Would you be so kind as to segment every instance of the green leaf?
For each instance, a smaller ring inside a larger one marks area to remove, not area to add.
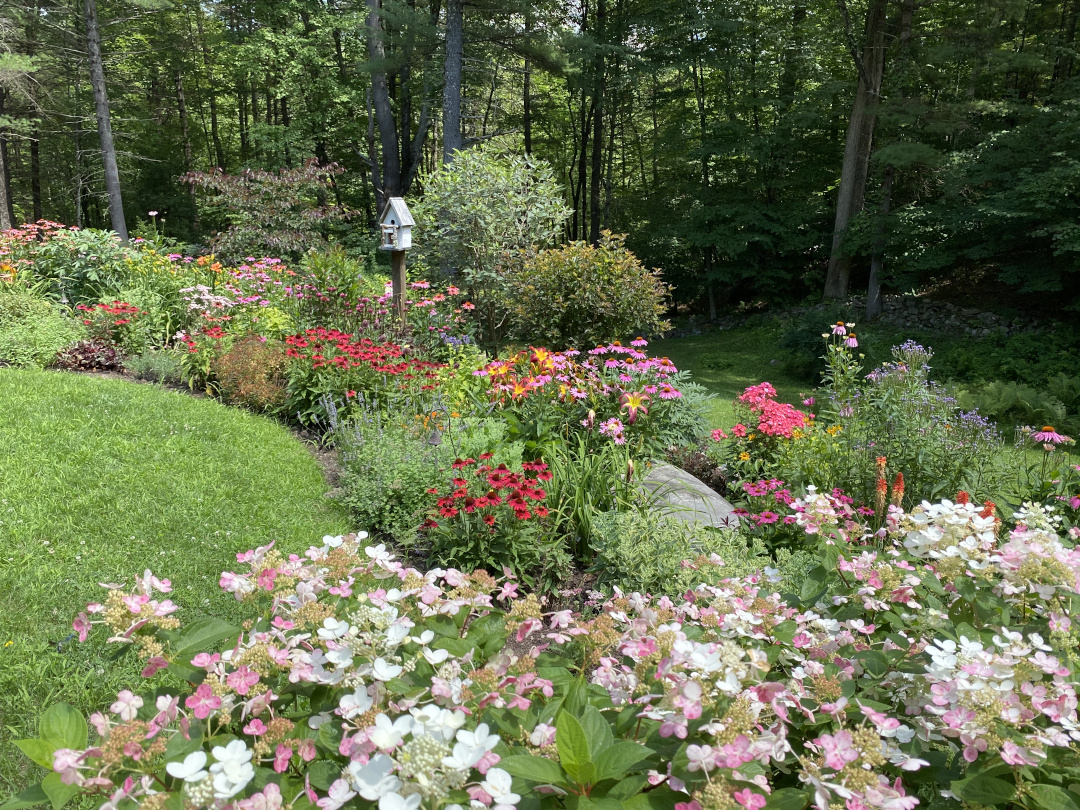
[[[64,748],[79,750],[87,747],[88,730],[86,722],[81,713],[69,704],[65,703],[58,703],[48,708],[39,720],[39,732],[41,739],[50,743],[57,749]]]
[[[648,784],[648,776],[642,774],[630,776],[622,780],[615,785],[608,791],[607,796],[621,801],[625,801],[637,794]]]
[[[798,626],[795,621],[787,620],[777,625],[773,629],[772,634],[774,638],[783,643],[788,644],[792,642]]]
[[[585,734],[592,759],[597,760],[598,754],[613,744],[613,733],[609,723],[595,706],[588,705],[580,717],[580,722]]]
[[[207,617],[199,620],[186,627],[177,640],[170,645],[171,661],[169,670],[188,681],[198,680],[203,674],[203,670],[191,667],[191,660],[197,653],[212,651],[217,644],[225,639],[239,635],[240,628],[216,618]]]
[[[579,775],[581,768],[585,765],[590,763],[590,755],[588,742],[581,724],[568,712],[564,711],[558,716],[556,724],[556,744],[562,767],[570,776],[580,782]]]
[[[60,810],[75,796],[80,793],[80,787],[73,785],[69,785],[62,782],[61,775],[57,773],[51,773],[42,780],[41,786],[51,803],[53,810]]]
[[[21,810],[41,804],[48,801],[48,797],[40,785],[36,785],[9,799],[0,806],[0,810]]]
[[[803,810],[809,804],[811,797],[808,792],[792,788],[784,788],[774,791],[769,797],[764,810]]]
[[[596,770],[596,781],[619,778],[631,770],[640,763],[648,759],[654,751],[639,744],[628,740],[616,743],[612,745],[598,755],[595,760]]]
[[[57,747],[44,740],[38,739],[24,739],[14,741],[15,745],[35,763],[50,770],[53,768],[53,755]]]
[[[566,776],[559,764],[545,757],[529,755],[513,755],[500,760],[499,767],[512,775],[535,782],[539,784],[567,786]]]
[[[181,733],[174,734],[167,744],[164,754],[165,760],[170,762],[182,760],[188,755],[197,751],[201,747],[203,736],[203,725],[195,723],[189,726],[189,739],[185,739]]]
[[[856,653],[854,657],[862,663],[865,671],[873,677],[878,678],[882,677],[888,672],[888,662],[885,656],[881,652],[873,650],[867,650]]]
[[[946,592],[936,574],[932,572],[926,572],[921,576],[922,583],[931,591],[939,595],[944,595]]]
[[[310,782],[313,786],[321,790],[328,790],[330,786],[341,774],[341,767],[334,762],[327,760],[319,760],[311,765],[307,770]]]
[[[1009,802],[1015,797],[1015,787],[1004,780],[979,774],[967,779],[952,782],[951,789],[957,796],[970,803],[990,806]]]
[[[1045,810],[1080,810],[1075,799],[1068,791],[1058,786],[1043,784],[1028,785],[1028,792],[1034,799],[1037,804]]]

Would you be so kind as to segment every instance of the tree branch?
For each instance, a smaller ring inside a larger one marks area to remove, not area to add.
[[[837,0],[837,6],[843,19],[846,39],[849,51],[855,64],[861,82],[872,95],[877,95],[872,86],[867,72],[860,56],[858,47],[853,34],[849,13],[846,0]]]

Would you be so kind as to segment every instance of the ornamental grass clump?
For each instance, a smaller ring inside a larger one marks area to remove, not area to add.
[[[892,509],[880,532],[837,513],[828,497],[809,495],[799,518],[819,563],[802,578],[801,595],[775,593],[776,571],[699,583],[681,596],[651,597],[632,592],[592,598],[588,613],[546,606],[505,572],[412,569],[357,536],[328,537],[304,554],[286,554],[268,545],[239,555],[240,571],[221,574],[220,586],[240,603],[242,627],[209,618],[186,624],[171,597],[172,583],[146,572],[130,585],[106,584],[107,597],[78,616],[74,630],[83,638],[105,623],[112,643],[134,648],[144,678],[166,669],[191,685],[157,679],[123,691],[87,724],[70,706],[54,706],[41,717],[41,739],[19,741],[22,750],[52,773],[15,801],[26,806],[50,796],[58,809],[77,795],[115,806],[264,810],[269,807],[503,808],[528,802],[542,810],[564,808],[568,802],[710,810],[765,807],[882,810],[940,807],[943,791],[968,805],[1043,810],[1072,806],[1067,785],[1079,772],[1080,554],[1039,508],[1018,512],[1007,526],[991,508],[960,499]]]

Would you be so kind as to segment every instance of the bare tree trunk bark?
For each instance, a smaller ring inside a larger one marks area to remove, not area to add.
[[[0,230],[8,230],[14,227],[15,221],[10,179],[10,165],[7,144],[6,129],[0,129]],[[7,92],[0,87],[0,118],[6,111]]]
[[[382,149],[381,171],[382,188],[376,187],[377,209],[381,212],[387,198],[401,195],[401,177],[397,131],[391,106],[385,62],[386,58],[380,9],[380,0],[368,0],[368,33],[369,55],[375,67],[372,76],[372,101]]]
[[[523,91],[523,114],[524,148],[526,156],[532,154],[532,123],[531,100],[531,63],[529,59],[525,59],[524,66]],[[532,24],[531,5],[526,9],[525,31],[528,40],[532,31]]]
[[[592,146],[590,173],[590,192],[589,196],[590,216],[590,224],[589,241],[595,245],[599,244],[601,215],[601,182],[603,174],[602,153],[605,80],[605,60],[601,49],[595,61]],[[606,0],[598,0],[597,7],[596,40],[602,46],[605,34],[606,10]]]
[[[881,280],[883,273],[883,260],[886,238],[886,219],[890,211],[892,190],[895,168],[890,164],[885,171],[882,187],[883,194],[880,211],[880,218],[875,227],[875,231],[866,304],[866,317],[868,321],[874,320],[882,314],[881,291]]]
[[[174,72],[174,81],[176,93],[178,113],[180,121],[184,155],[185,171],[189,172],[193,170],[193,161],[192,146],[190,138],[190,127],[181,71],[177,68]]]
[[[0,144],[0,230],[11,230],[14,226],[14,218],[9,185],[7,181],[7,162],[6,149]]]
[[[860,57],[849,27],[847,31],[852,56],[856,63],[859,79],[846,136],[829,265],[824,294],[825,299],[842,299],[847,295],[852,259],[843,249],[843,236],[851,220],[862,209],[884,66],[888,0],[872,0],[867,13],[863,51]],[[837,0],[848,26],[845,0]]]
[[[42,201],[39,145],[40,131],[35,129],[30,140],[31,193],[32,197],[33,218],[36,223],[43,218]]]
[[[195,10],[196,27],[200,42],[204,66],[207,76],[209,98],[208,100],[210,115],[211,137],[218,169],[225,170],[225,158],[219,130],[217,96],[217,88],[213,73],[213,66],[208,42],[204,32],[202,15],[203,11],[200,3],[195,3]]]
[[[102,59],[96,0],[85,0],[85,19],[91,81],[95,103],[98,132],[103,161],[106,187],[108,196],[111,227],[119,236],[122,242],[127,243],[128,233],[124,215],[120,183]]]
[[[463,0],[448,0],[445,42],[444,83],[443,94],[443,165],[451,163],[454,157],[454,152],[462,148],[463,142],[461,123],[462,68],[463,56]]]

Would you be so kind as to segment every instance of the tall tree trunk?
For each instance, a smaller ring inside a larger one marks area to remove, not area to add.
[[[32,199],[33,216],[35,223],[43,218],[42,205],[41,177],[39,147],[40,131],[35,128],[30,140],[31,195]]]
[[[868,321],[874,320],[882,314],[881,292],[881,280],[883,273],[883,261],[886,238],[886,219],[890,211],[893,181],[895,172],[894,166],[888,165],[885,171],[882,187],[882,199],[880,211],[880,218],[875,228],[866,306],[866,317]]]
[[[14,217],[9,183],[7,178],[9,174],[6,145],[0,142],[0,230],[11,230],[14,226]]]
[[[606,0],[597,0],[597,11],[596,36],[598,47],[598,53],[595,64],[593,114],[592,150],[590,172],[590,224],[589,241],[595,245],[599,243],[602,210],[601,205],[601,182],[603,174],[602,153],[605,80],[605,61],[602,48],[604,43],[606,16]]]
[[[886,243],[886,230],[887,218],[890,212],[893,185],[896,168],[890,164],[886,166],[882,183],[882,199],[878,221],[875,226],[866,305],[866,316],[868,320],[874,320],[882,314],[881,294],[881,283],[884,270],[883,266]],[[903,71],[909,58],[912,24],[916,0],[902,0],[898,53],[897,59]]]
[[[190,172],[194,170],[192,145],[190,135],[189,119],[185,95],[183,86],[182,73],[180,69],[174,69],[174,79],[177,101],[178,114],[180,119],[184,158],[185,172]],[[198,212],[195,189],[193,185],[188,186],[194,216],[194,226],[198,227]]]
[[[207,73],[208,89],[209,96],[208,100],[210,116],[211,136],[218,168],[225,171],[225,157],[219,130],[217,95],[217,88],[214,76],[209,44],[204,32],[202,16],[203,12],[201,3],[195,3],[195,10],[196,25],[201,46],[204,67]]]
[[[185,171],[189,172],[193,170],[193,159],[188,112],[183,85],[182,73],[180,69],[174,69],[174,78],[178,113],[181,126],[181,133],[183,144]]]
[[[807,16],[807,3],[803,0],[793,3],[791,15],[791,41],[785,46],[782,61],[782,70],[778,88],[779,99],[781,110],[786,112],[793,106],[796,91],[799,61],[798,54],[803,48],[802,26]]]
[[[11,185],[10,159],[7,140],[6,129],[0,127],[0,229],[5,230],[13,228],[15,223]],[[0,87],[0,117],[4,116],[6,109],[7,91]]]
[[[524,62],[523,91],[523,114],[524,148],[526,155],[532,155],[532,122],[531,99],[531,61],[526,58]],[[527,40],[531,38],[532,28],[531,4],[526,10],[525,31]]]
[[[454,152],[462,148],[463,140],[461,125],[461,108],[464,16],[462,0],[448,0],[445,43],[444,81],[443,96],[443,164],[449,164],[453,160]]]
[[[843,248],[843,238],[850,221],[862,209],[885,60],[885,36],[889,0],[871,0],[867,13],[863,51],[860,56],[848,23],[845,0],[838,0],[845,22],[851,53],[856,65],[859,78],[848,126],[836,207],[836,213],[830,258],[824,293],[825,299],[842,299],[847,295],[852,259]]]
[[[114,145],[106,86],[102,60],[96,0],[85,0],[85,19],[91,82],[94,96],[98,131],[108,197],[111,228],[119,235],[122,242],[127,244],[128,234],[124,214],[119,176]]]
[[[367,0],[369,57],[375,68],[371,76],[373,106],[381,143],[382,167],[382,188],[375,187],[377,207],[381,214],[387,198],[401,195],[401,178],[397,130],[392,112],[386,69],[386,58],[380,9],[380,0]]]
[[[236,91],[239,122],[240,150],[240,158],[242,163],[248,160],[250,153],[250,144],[248,124],[247,95],[246,91],[243,86],[243,82],[238,81]]]

